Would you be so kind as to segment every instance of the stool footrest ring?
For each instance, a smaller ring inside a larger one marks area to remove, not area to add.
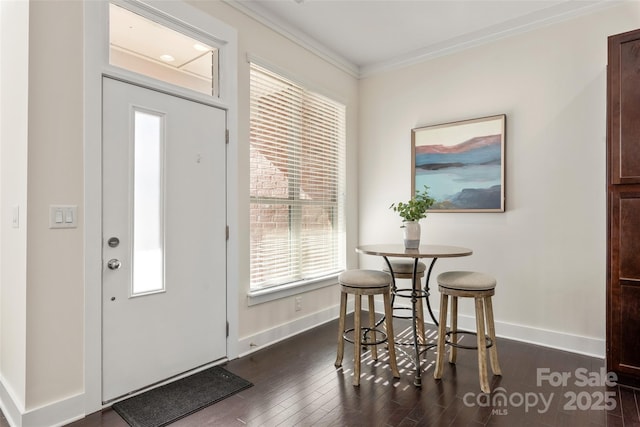
[[[416,298],[428,298],[429,294],[428,292],[423,289],[411,289],[405,288],[407,289],[397,289],[392,292],[396,297],[405,298],[412,298],[413,296],[414,291],[416,295]]]
[[[404,315],[396,314],[395,311],[404,310],[412,311],[412,308],[410,307],[392,307],[393,316],[394,318],[405,319],[413,319],[413,314],[407,315],[406,316]]]
[[[365,338],[370,332],[374,332],[378,334],[381,334],[381,338],[375,341],[363,341],[359,344],[363,346],[373,345],[377,345],[385,343],[388,341],[388,337],[385,331],[376,328],[372,328],[362,327],[361,330],[362,333]],[[347,335],[354,332],[354,328],[350,328],[345,330],[343,333],[343,339],[348,342],[354,344],[354,339]]]
[[[454,331],[450,331],[446,332],[445,337],[445,344],[458,348],[476,350],[478,349],[477,345],[473,346],[470,346],[451,342],[449,339],[451,334],[464,334],[477,336],[477,332],[468,331],[462,330],[456,330]],[[489,348],[493,346],[493,342],[489,336],[485,336],[485,348]]]

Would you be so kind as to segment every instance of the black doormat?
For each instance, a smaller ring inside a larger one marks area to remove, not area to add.
[[[158,427],[167,425],[195,412],[252,386],[253,384],[220,367],[216,366],[117,403],[111,407],[132,427]]]

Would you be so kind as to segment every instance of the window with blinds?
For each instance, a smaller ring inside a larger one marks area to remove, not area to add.
[[[311,281],[337,273],[345,267],[345,249],[344,174],[346,108],[341,104],[309,90],[252,62],[250,68],[250,277],[252,290]]]

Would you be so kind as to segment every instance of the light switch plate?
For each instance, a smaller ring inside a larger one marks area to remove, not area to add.
[[[53,229],[64,228],[77,228],[77,205],[50,205],[49,220],[49,228]]]

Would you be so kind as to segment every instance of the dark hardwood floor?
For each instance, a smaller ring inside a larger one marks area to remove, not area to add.
[[[479,390],[476,351],[459,349],[457,365],[446,364],[442,380],[433,380],[434,350],[429,350],[424,368],[422,389],[414,387],[411,361],[401,350],[398,354],[401,376],[399,380],[393,379],[389,368],[384,361],[387,352],[382,350],[379,362],[372,361],[368,352],[363,355],[361,386],[352,387],[353,347],[346,343],[343,367],[337,370],[333,365],[336,353],[337,320],[223,365],[230,371],[252,382],[254,386],[177,422],[173,426],[484,426],[640,426],[639,402],[640,391],[624,387],[603,385],[604,360],[498,338],[499,357],[503,375],[491,379],[492,395],[484,395]],[[74,427],[117,427],[127,425],[114,411],[107,409],[70,425]],[[407,322],[398,321],[396,328],[402,334],[408,334]],[[469,336],[465,339],[472,343],[473,337]]]

